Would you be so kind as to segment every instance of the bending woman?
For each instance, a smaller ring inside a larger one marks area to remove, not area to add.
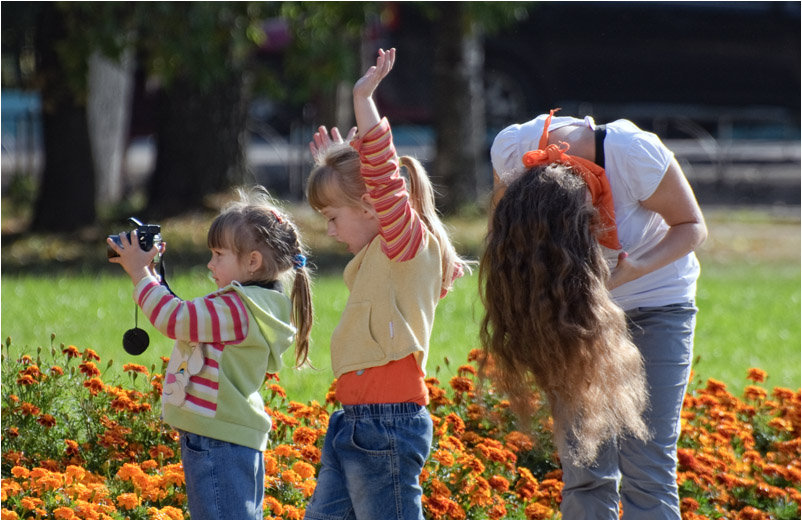
[[[562,516],[566,519],[617,519],[620,499],[626,519],[680,519],[676,474],[676,445],[680,431],[680,413],[690,371],[696,310],[694,299],[700,268],[693,251],[706,239],[706,225],[694,195],[676,159],[655,134],[644,132],[626,119],[597,127],[592,119],[555,118],[552,111],[525,124],[509,126],[497,136],[490,151],[497,189],[486,250],[479,270],[486,312],[481,329],[482,343],[495,362],[496,380],[516,403],[524,418],[532,384],[541,388],[549,398],[563,470]]]

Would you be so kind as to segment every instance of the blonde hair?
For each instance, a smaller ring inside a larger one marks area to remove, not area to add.
[[[308,359],[309,340],[313,315],[310,272],[305,263],[307,252],[298,229],[286,214],[282,213],[267,191],[259,185],[250,188],[240,187],[235,189],[236,199],[225,205],[210,227],[207,236],[208,248],[230,248],[241,260],[254,250],[262,255],[262,264],[251,280],[242,282],[259,282],[266,283],[295,274],[290,297],[293,307],[291,322],[297,328],[295,357],[297,367],[303,365]]]
[[[566,166],[555,164],[531,169],[510,185],[496,207],[479,271],[481,296],[486,310],[479,330],[484,351],[493,358],[496,383],[507,393],[522,418],[528,420],[532,412],[531,395],[536,384],[549,398],[555,429],[560,436],[569,435],[574,438],[571,453],[563,456],[587,465],[594,460],[601,444],[615,436],[631,435],[639,439],[648,439],[649,433],[642,417],[648,401],[644,364],[639,351],[630,339],[624,312],[612,301],[606,286],[610,273],[597,239],[600,223],[598,212],[589,201],[586,184]]]
[[[319,211],[328,206],[340,206],[365,207],[367,203],[361,197],[368,191],[361,174],[359,153],[347,144],[337,144],[329,147],[319,158],[309,177],[307,189],[307,198],[312,208]],[[448,231],[437,213],[434,190],[425,169],[418,160],[409,156],[400,156],[399,165],[407,170],[409,201],[411,206],[417,213],[426,227],[435,237],[441,247],[442,255],[442,290],[451,290],[455,274],[465,270],[469,271],[474,262],[461,258],[457,253],[452,243]]]

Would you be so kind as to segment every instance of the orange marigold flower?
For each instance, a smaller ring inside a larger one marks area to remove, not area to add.
[[[714,394],[726,390],[726,384],[718,380],[712,378],[708,378],[707,385],[706,389],[710,392]]]
[[[74,510],[70,508],[61,506],[53,510],[53,514],[56,519],[61,519],[65,520],[72,519],[79,519],[76,515]]]
[[[273,394],[277,394],[283,398],[287,397],[285,390],[280,385],[276,384],[270,384],[269,383],[268,388]]]
[[[33,385],[36,381],[32,375],[28,374],[23,374],[23,375],[17,378],[16,383],[19,385],[25,386],[29,385]]]
[[[6,520],[18,520],[19,518],[15,511],[10,510],[5,508],[2,508],[2,510],[0,514],[0,518]]]
[[[39,416],[37,415],[41,412],[39,408],[32,404],[28,402],[23,402],[21,406],[21,410],[23,415]]]
[[[441,496],[448,497],[452,495],[451,490],[437,478],[434,478],[431,483],[431,488],[434,496],[440,495]]]
[[[160,444],[149,450],[149,454],[151,458],[158,459],[170,459],[174,457],[174,451],[170,448],[164,445]]]
[[[497,520],[503,518],[507,515],[507,511],[505,507],[502,503],[497,503],[492,506],[487,512],[489,519]]]
[[[527,519],[532,520],[541,520],[550,519],[553,517],[553,513],[552,509],[539,503],[533,502],[528,505],[525,509],[525,514]]]
[[[79,364],[79,368],[82,373],[89,377],[95,377],[101,375],[100,371],[97,367],[94,362],[90,361],[86,361],[86,362]]]
[[[175,507],[170,506],[166,506],[160,509],[156,509],[155,507],[150,507],[147,512],[148,516],[152,519],[165,520],[180,520],[184,519],[183,514],[181,510]]]
[[[84,352],[83,356],[84,360],[89,360],[93,359],[97,361],[100,361],[100,356],[93,350],[89,348],[87,348]]]
[[[466,364],[459,367],[457,371],[458,375],[465,374],[469,374],[476,375],[477,371],[475,367],[471,365]]]
[[[767,375],[766,371],[762,370],[758,368],[749,368],[747,378],[748,379],[756,383],[760,383],[765,381]]]
[[[146,367],[142,365],[132,363],[128,363],[123,366],[123,371],[126,372],[139,373],[143,374],[147,376],[150,375]]]
[[[277,382],[281,381],[280,380],[280,378],[278,374],[272,373],[267,372],[265,375],[265,379],[268,381],[270,380],[274,380]]]
[[[300,456],[300,452],[295,449],[289,445],[285,444],[281,444],[275,448],[273,452],[278,456],[283,457],[292,458],[296,458]]]
[[[453,389],[458,392],[471,392],[474,390],[474,386],[472,380],[465,377],[455,376],[450,379],[450,384]]]
[[[443,466],[448,467],[454,465],[455,461],[454,455],[450,452],[441,449],[436,451],[432,454],[432,458]]]
[[[434,495],[425,499],[424,504],[429,513],[435,518],[440,518],[448,512],[448,502],[449,500],[446,496]]]
[[[56,425],[56,419],[51,415],[47,414],[43,414],[38,417],[36,421],[41,425],[49,429]]]
[[[57,376],[61,376],[65,373],[62,367],[56,365],[51,367],[50,370],[51,373]]]
[[[505,492],[509,490],[510,483],[507,479],[501,476],[497,475],[493,475],[488,481],[490,487],[499,492]]]
[[[749,400],[755,401],[759,401],[764,400],[767,396],[767,391],[761,387],[755,386],[750,385],[745,388],[744,393],[744,397]]]
[[[67,355],[69,359],[70,358],[73,358],[80,357],[81,353],[76,346],[72,345],[69,345],[68,347],[62,350],[62,353]]]
[[[294,484],[298,484],[301,480],[300,476],[295,471],[291,470],[286,470],[281,473],[281,479],[287,483]]]
[[[752,506],[747,506],[740,510],[735,518],[737,519],[756,520],[767,519],[771,519],[770,515]]]
[[[775,387],[773,390],[772,395],[781,401],[785,402],[793,399],[795,395],[794,391],[787,388]]]
[[[29,470],[23,467],[18,466],[14,466],[11,470],[12,475],[13,475],[18,478],[26,478],[29,476],[30,472]]]
[[[140,467],[144,470],[147,471],[151,471],[156,469],[159,468],[159,463],[153,459],[150,459],[140,463]]]
[[[135,508],[141,504],[141,498],[134,493],[124,493],[117,496],[117,505],[122,508],[130,510]]]
[[[298,474],[301,478],[306,479],[313,477],[315,474],[315,467],[303,461],[297,461],[292,465],[292,470]]]
[[[321,450],[317,447],[313,445],[305,445],[300,448],[301,457],[305,460],[309,462],[315,464],[319,463],[321,459]]]
[[[9,428],[7,436],[10,438],[14,438],[19,437],[19,429],[16,427],[13,427]]]
[[[465,424],[463,420],[459,416],[454,413],[449,413],[445,419],[446,423],[450,424],[455,434],[461,434],[465,432]]]
[[[105,386],[100,378],[91,378],[84,382],[84,387],[86,387],[92,395],[97,396],[98,393],[103,390]]]
[[[294,520],[298,520],[302,519],[304,515],[305,509],[299,509],[293,506],[289,505],[284,505],[284,515],[287,519]]]
[[[783,418],[774,418],[768,422],[768,426],[769,426],[776,430],[781,431],[789,431],[789,432],[793,431],[793,425],[787,420]]]
[[[263,505],[264,510],[271,510],[274,516],[280,516],[283,511],[283,506],[276,498],[269,495],[265,494]]]
[[[301,445],[307,445],[314,444],[317,440],[318,436],[316,430],[303,426],[296,429],[293,434],[292,438],[295,443]]]

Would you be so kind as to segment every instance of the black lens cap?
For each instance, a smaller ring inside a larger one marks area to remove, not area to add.
[[[135,328],[127,330],[123,337],[123,346],[126,352],[132,355],[136,355],[137,356],[143,353],[149,345],[149,337],[146,331],[140,328]]]

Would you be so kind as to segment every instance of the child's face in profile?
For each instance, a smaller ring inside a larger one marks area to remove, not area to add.
[[[326,206],[320,212],[327,220],[327,234],[338,241],[346,244],[349,252],[355,254],[362,250],[379,232],[378,220],[373,212],[364,208],[356,206]]]
[[[233,250],[226,248],[211,248],[211,259],[207,265],[218,288],[222,288],[228,285],[235,280],[242,283],[248,282],[251,276],[248,271],[245,265]]]

